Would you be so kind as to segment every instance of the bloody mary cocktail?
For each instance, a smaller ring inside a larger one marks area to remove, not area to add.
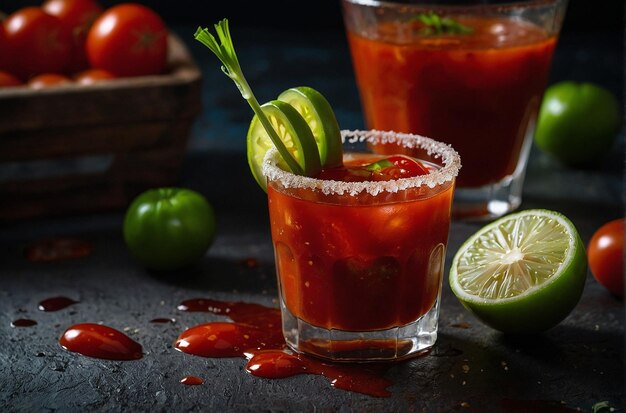
[[[276,166],[277,154],[270,150],[264,165],[264,173],[268,178],[268,198],[272,237],[275,253],[285,337],[289,345],[296,350],[340,360],[402,358],[429,348],[436,339],[438,308],[455,180],[460,165],[457,153],[447,145],[414,135],[372,132],[344,132],[344,168],[323,171],[317,178],[297,176]],[[417,163],[424,170],[414,172],[411,165],[383,169],[382,173],[372,173],[371,164],[388,165],[395,158],[372,154],[367,147],[384,141],[396,144],[403,148],[421,148],[426,158]]]
[[[558,27],[544,27],[525,19],[527,6],[523,4],[509,11],[503,6],[478,5],[438,10],[432,1],[424,5],[344,0],[344,11],[348,40],[367,128],[422,134],[450,144],[460,153],[464,167],[457,180],[457,188],[461,189],[494,186],[523,174],[532,138],[536,116],[548,78],[551,61],[557,39]],[[464,30],[453,33],[436,34],[418,18],[428,10],[429,4],[442,18],[451,19]],[[560,27],[560,19],[547,17],[549,13],[556,13],[554,3],[565,3],[557,1],[538,2],[551,10],[529,11]]]

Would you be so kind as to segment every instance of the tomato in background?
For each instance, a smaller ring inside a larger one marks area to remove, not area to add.
[[[113,79],[116,77],[113,74],[105,70],[99,69],[88,69],[78,73],[74,76],[74,80],[79,84],[84,85],[89,85],[106,80]]]
[[[11,60],[11,72],[25,80],[34,75],[42,73],[62,73],[66,70],[71,58],[72,50],[72,43],[71,34],[65,30],[60,20],[56,17],[48,14],[38,7],[26,7],[13,12],[3,23],[6,34],[6,43]]]
[[[9,57],[6,36],[4,26],[0,23],[0,70],[10,70],[9,63],[12,59]]]
[[[34,89],[40,89],[49,87],[58,86],[71,83],[71,79],[66,76],[61,74],[51,73],[47,73],[43,74],[40,74],[33,77],[28,81],[27,85]]]
[[[66,31],[71,33],[73,41],[73,51],[71,60],[69,64],[69,72],[75,72],[81,70],[86,69],[89,65],[85,51],[85,45],[88,31],[92,24],[103,11],[103,7],[95,0],[47,0],[41,6],[44,11],[59,18]]]
[[[167,27],[158,14],[149,8],[138,4],[130,3],[124,3],[107,9],[93,24],[87,36],[86,49],[89,62],[92,68],[105,69],[119,77],[161,74],[165,70],[167,61]]]
[[[596,280],[616,296],[624,298],[624,230],[625,220],[621,218],[610,221],[600,227],[593,235],[589,243],[587,251],[589,267]]]
[[[12,74],[8,72],[2,71],[0,71],[0,88],[5,87],[11,87],[18,86],[22,85],[22,81]]]

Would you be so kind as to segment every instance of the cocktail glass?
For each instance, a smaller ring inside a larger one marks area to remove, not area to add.
[[[344,21],[367,128],[422,134],[450,144],[460,153],[464,168],[457,178],[453,217],[487,219],[498,217],[516,209],[521,204],[523,182],[538,110],[548,78],[553,54],[566,8],[566,0],[495,1],[491,0],[429,0],[407,1],[342,0]]]
[[[263,171],[268,180],[268,200],[285,340],[293,350],[337,361],[360,361],[401,359],[424,352],[436,342],[440,297],[455,180],[460,167],[459,155],[448,145],[418,135],[376,131],[343,131],[344,165],[367,164],[382,157],[372,154],[371,148],[378,144],[387,143],[419,153],[419,157],[430,171],[427,175],[376,182],[348,182],[318,179],[295,175],[278,167],[280,156],[273,148],[266,154]]]

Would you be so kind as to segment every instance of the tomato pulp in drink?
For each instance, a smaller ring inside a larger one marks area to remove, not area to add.
[[[415,321],[432,309],[439,296],[449,228],[454,179],[431,188],[426,185],[395,191],[382,191],[377,194],[328,193],[308,188],[287,188],[275,182],[268,182],[268,194],[271,228],[281,295],[285,305],[292,315],[316,327],[349,331],[375,331],[406,325]],[[361,167],[380,159],[381,155],[346,154],[344,156],[344,169],[323,171],[319,179],[354,182],[380,180]],[[428,170],[436,166],[424,164]],[[392,172],[387,176],[397,176]]]
[[[548,77],[551,60],[557,37],[532,24],[519,20],[490,17],[453,16],[457,21],[473,29],[472,34],[434,37],[423,35],[418,23],[385,22],[380,24],[367,39],[351,31],[347,33],[367,126],[374,129],[416,133],[451,144],[461,156],[463,167],[456,184],[461,187],[477,187],[498,182],[515,171],[528,127],[532,128]],[[398,148],[383,151],[389,153],[397,152]]]

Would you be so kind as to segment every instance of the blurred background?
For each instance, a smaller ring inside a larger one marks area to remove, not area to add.
[[[154,1],[136,0],[155,10],[188,47],[192,55],[197,61],[204,75],[203,102],[205,107],[211,106],[214,111],[202,113],[200,122],[212,122],[211,135],[192,140],[196,144],[205,145],[228,144],[219,138],[226,134],[240,136],[247,126],[250,116],[249,108],[237,101],[238,93],[219,72],[217,61],[205,48],[193,39],[193,33],[198,26],[208,26],[225,17],[229,18],[242,65],[260,101],[274,97],[276,90],[264,90],[266,85],[292,87],[292,79],[323,88],[339,88],[334,94],[338,100],[333,102],[342,128],[357,128],[362,126],[360,115],[356,84],[346,84],[346,79],[352,78],[352,68],[343,27],[340,0],[327,0],[304,3],[291,0],[255,1],[232,0],[224,1],[170,0]],[[625,9],[623,0],[570,0],[555,58],[550,83],[562,80],[563,75],[569,80],[595,82],[614,91],[623,103],[624,77],[624,23]],[[0,11],[7,14],[27,5],[41,5],[44,0],[0,0]],[[234,118],[237,129],[223,130],[219,121],[224,114],[220,107],[230,106],[229,116]],[[320,66],[318,78],[303,76],[302,64]],[[256,41],[277,45],[273,55],[260,54]],[[125,1],[100,0],[100,4],[106,8]],[[243,149],[241,140],[231,139],[230,147]],[[324,67],[331,55],[333,68]],[[213,94],[215,87],[224,88],[223,93]],[[269,72],[267,65],[269,60],[273,69]],[[328,78],[336,73],[336,79]],[[597,56],[602,56],[602,61],[598,61]]]
[[[208,26],[225,17],[229,18],[233,35],[244,70],[261,101],[271,99],[277,91],[266,89],[266,85],[292,87],[292,79],[323,89],[332,88],[336,99],[333,103],[342,128],[357,128],[362,126],[356,86],[345,81],[352,78],[352,68],[343,27],[340,0],[327,0],[304,3],[291,0],[255,1],[232,0],[224,1],[170,0],[154,1],[136,0],[155,10],[188,47],[203,72],[203,105],[213,110],[203,112],[199,121],[205,134],[195,129],[192,145],[225,147],[244,150],[242,139],[222,139],[230,135],[241,136],[246,129],[250,116],[249,108],[240,102],[236,89],[221,75],[217,61],[205,48],[193,39],[193,33],[198,26]],[[564,76],[569,80],[595,82],[614,91],[623,103],[624,75],[624,20],[625,12],[623,0],[570,0],[554,62],[550,82],[555,82]],[[44,0],[0,0],[0,11],[7,14],[27,5],[41,5]],[[276,46],[273,55],[262,54],[259,50],[257,40]],[[302,64],[319,66],[318,77],[311,76],[311,71],[302,69]],[[237,128],[225,130],[220,120],[225,114],[231,118],[229,123]],[[104,8],[125,2],[118,0],[99,0]],[[213,94],[216,88],[224,89],[221,93]],[[221,109],[230,106],[228,113]],[[328,69],[329,58],[333,67]],[[206,133],[209,124],[211,133]]]
[[[223,17],[228,17],[238,24],[250,26],[308,30],[333,29],[342,29],[340,4],[340,0],[325,0],[313,2],[306,5],[301,2],[290,0],[274,0],[270,2],[243,0],[217,1],[206,2],[194,0],[184,0],[142,1],[136,2],[144,4],[159,12],[169,24],[182,24],[205,25]],[[602,0],[592,2],[588,0],[570,0],[563,32],[624,32],[624,0]],[[0,0],[0,10],[7,13],[27,5],[39,5],[42,1],[34,0]],[[105,7],[121,3],[123,1],[103,0],[99,2]]]

